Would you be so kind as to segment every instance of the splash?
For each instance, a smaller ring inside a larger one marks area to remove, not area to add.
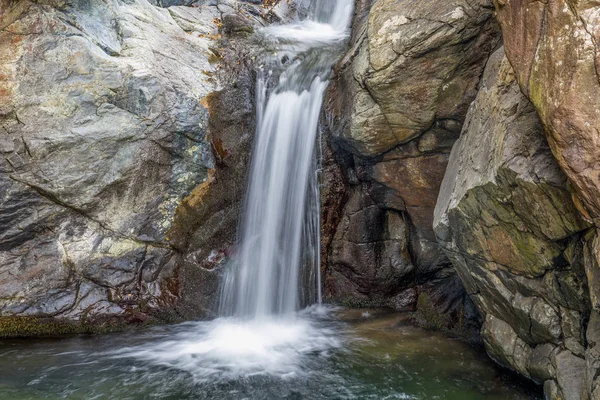
[[[326,325],[322,324],[323,311],[313,311],[287,318],[279,318],[244,321],[233,317],[185,324],[179,327],[179,331],[167,340],[163,339],[137,347],[125,348],[110,355],[115,358],[134,358],[151,364],[173,368],[189,373],[197,383],[210,383],[236,381],[243,378],[264,376],[282,378],[297,378],[310,372],[302,368],[308,358],[327,357],[332,350],[341,348],[343,343],[342,335],[330,324]]]
[[[306,373],[306,357],[326,357],[330,350],[341,347],[342,340],[339,332],[319,323],[324,309],[319,307],[298,313],[301,308],[320,302],[320,201],[318,178],[317,130],[322,103],[332,66],[341,52],[343,43],[347,36],[353,0],[323,0],[318,2],[312,19],[289,25],[265,28],[260,33],[266,49],[272,55],[258,75],[257,90],[257,127],[243,218],[239,232],[240,238],[235,258],[226,271],[221,289],[220,314],[222,318],[208,322],[191,323],[173,337],[135,348],[124,349],[114,357],[131,357],[189,373],[198,382],[232,381],[262,375],[285,378]],[[271,83],[271,68],[282,69],[275,84]]]

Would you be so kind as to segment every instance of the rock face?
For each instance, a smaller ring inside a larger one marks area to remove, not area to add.
[[[377,303],[412,308],[416,303],[418,288],[422,289],[445,286],[449,291],[431,290],[442,312],[456,307],[455,299],[465,300],[461,285],[435,240],[433,229],[433,211],[452,145],[458,137],[469,105],[477,93],[477,87],[487,59],[500,42],[491,1],[421,1],[417,2],[389,0],[365,1],[357,2],[351,49],[338,67],[337,78],[332,84],[327,108],[331,117],[328,121],[329,141],[344,172],[346,187],[333,238],[328,245],[327,268],[327,291],[332,298],[352,303]]]
[[[455,266],[467,290],[485,318],[482,334],[488,353],[498,362],[544,386],[548,398],[579,399],[584,394],[586,327],[591,307],[584,265],[584,245],[590,226],[580,215],[567,188],[567,179],[553,156],[545,138],[543,126],[533,106],[521,92],[512,68],[504,54],[504,49],[499,49],[489,61],[479,93],[469,112],[460,138],[454,147],[435,211],[435,232],[440,243]]]
[[[505,37],[507,56],[515,71],[521,89],[534,105],[544,126],[549,144],[558,163],[565,172],[574,191],[574,202],[583,216],[595,225],[596,233],[588,238],[586,245],[586,272],[590,289],[589,293],[594,311],[600,313],[600,241],[598,228],[600,221],[600,147],[598,143],[598,131],[600,127],[600,108],[598,102],[600,87],[598,58],[599,54],[598,41],[600,33],[600,6],[596,1],[573,2],[561,0],[534,2],[515,0],[496,1],[497,14]]]
[[[218,91],[220,85],[236,85],[238,80],[225,78],[225,53],[218,49],[225,38],[219,39],[220,20],[244,10],[231,2],[205,2],[197,7],[156,8],[145,0],[78,1],[64,0],[17,1],[0,0],[0,238],[0,336],[100,329],[117,321],[171,320],[198,315],[206,310],[187,307],[188,302],[196,302],[195,291],[214,292],[215,280],[202,267],[222,258],[220,251],[233,241],[237,209],[229,206],[240,198],[243,176],[226,177],[230,186],[239,183],[239,190],[212,189],[215,204],[203,216],[202,238],[195,236],[195,221],[184,222],[190,204],[205,203],[200,194],[224,176],[219,167],[228,163],[231,148],[244,145],[248,138],[239,132],[253,132],[253,104],[248,74],[230,70],[231,75],[239,76],[239,91],[229,91],[235,101]],[[189,250],[191,241],[203,258],[192,264],[188,261],[199,255]],[[248,162],[240,149],[237,164]],[[245,25],[257,24],[256,17],[247,17]],[[218,126],[224,130],[212,135],[209,130]],[[226,231],[219,230],[218,224],[231,224]],[[241,125],[238,131],[227,130],[230,125]]]
[[[491,234],[496,238],[492,247],[481,246],[477,251],[485,250],[485,257],[480,263],[480,271],[491,260],[502,263],[520,277],[535,278],[543,273],[544,279],[561,264],[567,265],[582,284],[576,296],[563,294],[562,298],[579,298],[579,303],[588,305],[582,310],[572,305],[565,308],[578,311],[573,317],[582,328],[575,336],[579,338],[579,347],[563,327],[560,342],[553,344],[552,364],[557,373],[546,373],[542,379],[537,367],[533,371],[518,367],[519,361],[507,359],[502,360],[523,374],[539,381],[545,379],[544,389],[548,398],[598,398],[600,391],[597,377],[600,363],[597,346],[598,326],[597,321],[600,308],[600,257],[598,233],[598,224],[600,213],[600,150],[598,143],[600,81],[598,77],[598,33],[600,6],[595,2],[573,2],[562,0],[538,2],[515,0],[495,0],[496,14],[501,26],[508,60],[514,71],[514,80],[536,111],[553,156],[568,179],[569,191],[564,190],[563,201],[571,196],[573,205],[566,214],[564,207],[550,207],[544,196],[528,197],[529,209],[526,213],[536,216],[535,221],[521,217],[523,226],[533,231],[545,227],[544,235],[555,243],[548,247],[538,234],[521,236],[525,241],[518,240],[504,227],[500,230],[510,235],[502,241],[496,232]],[[456,203],[464,193],[440,196],[439,235],[445,243],[452,242],[447,248],[456,250],[469,248],[474,251],[476,243],[483,245],[481,238],[467,245],[464,240],[452,236],[465,231],[466,227],[453,226],[452,217],[456,210]],[[571,236],[549,236],[559,220],[566,227],[564,215],[573,213],[573,206],[592,227],[581,239],[572,227],[563,231]],[[532,342],[532,336],[519,331],[518,324],[497,310],[489,313],[512,327],[514,336],[536,351],[539,337]],[[542,296],[564,324],[562,300],[550,299],[538,288],[533,293],[528,285],[527,292],[517,287],[510,289],[513,294]],[[459,269],[477,275],[477,267],[465,265],[468,261],[458,259]],[[552,263],[551,256],[561,254],[560,246],[566,246],[567,251],[562,250],[564,261],[557,257]],[[493,345],[495,354],[511,353]],[[539,213],[532,209],[546,210],[544,220],[538,217]],[[487,294],[488,304],[485,309],[496,303]],[[530,170],[537,164],[532,161],[525,162]],[[492,125],[502,126],[499,118]],[[539,186],[538,177],[534,175],[533,181]],[[574,286],[561,284],[560,289]],[[488,329],[489,337],[495,329]],[[555,208],[558,212],[546,213]],[[503,243],[500,248],[494,243]],[[519,248],[512,247],[520,242]]]
[[[517,79],[523,91],[532,102],[539,114],[555,156],[576,190],[584,206],[581,210],[597,223],[600,216],[600,148],[598,144],[598,131],[600,116],[597,100],[600,95],[599,67],[597,61],[599,56],[598,41],[600,33],[600,6],[593,1],[573,2],[562,0],[552,0],[544,2],[534,2],[518,0],[501,0],[496,2],[497,14],[503,30],[507,56],[516,71]]]
[[[215,311],[215,303],[219,296],[217,291],[221,267],[225,265],[235,248],[236,232],[247,183],[247,175],[253,138],[256,127],[255,122],[254,88],[255,84],[252,61],[254,50],[244,41],[231,40],[222,44],[221,57],[225,64],[238,66],[230,80],[223,76],[221,81],[227,81],[223,89],[213,93],[205,99],[210,112],[208,139],[215,155],[215,168],[211,171],[208,180],[194,189],[183,201],[177,210],[173,226],[168,234],[171,243],[182,251],[181,263],[184,273],[182,280],[184,287],[182,300],[178,308],[179,313],[189,318],[197,316],[199,306],[205,315]]]

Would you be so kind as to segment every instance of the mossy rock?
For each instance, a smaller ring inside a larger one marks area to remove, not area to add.
[[[0,337],[6,338],[15,337],[28,337],[51,336],[58,336],[71,334],[84,333],[88,332],[88,328],[85,324],[69,321],[58,320],[51,318],[43,318],[17,316],[13,317],[4,317],[0,318]]]
[[[419,294],[417,302],[417,310],[411,316],[413,323],[425,329],[440,332],[448,336],[469,342],[475,343],[479,343],[480,339],[469,327],[469,323],[465,317],[462,309],[458,310],[458,313],[453,316],[438,311],[434,302],[428,294],[422,292]]]
[[[142,323],[131,324],[124,320],[113,318],[107,318],[100,320],[88,321],[90,320],[71,320],[46,317],[14,316],[9,317],[0,317],[0,338],[54,337],[81,334],[85,334],[108,333],[134,329],[146,326],[152,325],[154,320],[149,320]]]

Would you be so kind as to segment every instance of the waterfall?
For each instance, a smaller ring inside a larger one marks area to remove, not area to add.
[[[255,319],[267,316],[289,314],[306,305],[320,301],[320,204],[318,182],[318,155],[315,150],[320,112],[331,69],[347,36],[353,8],[353,0],[318,0],[314,6],[311,17],[299,23],[264,28],[261,33],[266,46],[272,49],[272,55],[258,75],[257,90],[257,129],[253,151],[244,210],[239,230],[238,249],[223,279],[220,307],[221,314]],[[270,85],[272,72],[284,68],[275,84]]]

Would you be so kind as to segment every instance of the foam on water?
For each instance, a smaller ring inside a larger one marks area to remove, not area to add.
[[[167,367],[186,372],[200,383],[231,382],[256,376],[297,377],[310,372],[307,361],[330,355],[331,350],[342,347],[342,334],[331,323],[323,324],[327,312],[318,306],[299,312],[299,308],[320,302],[320,203],[318,175],[317,131],[322,103],[332,65],[341,53],[343,40],[348,37],[353,0],[317,0],[312,19],[292,24],[265,28],[260,31],[277,50],[264,61],[279,70],[277,82],[271,82],[272,74],[259,68],[257,87],[257,128],[245,202],[236,254],[224,273],[219,313],[223,317],[212,321],[183,324],[170,335],[156,338],[140,346],[124,348],[109,355],[116,358],[134,358],[151,365]],[[277,51],[284,51],[290,63],[281,62]]]
[[[324,309],[316,309],[288,317],[267,318],[259,320],[243,320],[236,318],[221,318],[211,321],[195,322],[182,325],[180,330],[168,339],[164,338],[136,347],[125,348],[110,354],[113,358],[131,358],[155,365],[173,368],[189,373],[198,382],[236,381],[240,379],[261,375],[284,378],[295,377],[308,372],[302,367],[306,357],[327,357],[331,350],[342,348],[344,335],[330,324],[326,326],[320,323],[319,318],[327,314]]]
[[[318,0],[312,19],[288,25],[265,28],[261,32],[276,48],[285,51],[290,64],[278,65],[282,69],[275,83],[270,81],[272,75],[261,69],[257,84],[257,128],[245,204],[239,234],[240,238],[235,256],[224,274],[220,304],[220,318],[213,321],[185,324],[170,337],[164,337],[134,348],[125,348],[111,356],[121,358],[135,358],[151,364],[177,369],[188,373],[198,382],[234,381],[261,375],[288,378],[308,373],[307,360],[327,356],[331,350],[342,347],[341,334],[321,323],[323,310],[318,308],[298,313],[301,307],[319,302],[321,284],[319,278],[320,261],[319,234],[320,199],[318,185],[318,155],[315,150],[320,113],[331,67],[342,50],[340,45],[347,36],[353,0]],[[267,63],[275,67],[280,60],[278,55],[269,55]]]
[[[274,38],[288,42],[295,43],[300,46],[296,48],[303,50],[344,40],[348,37],[348,32],[344,30],[339,30],[331,25],[312,21],[305,21],[298,24],[274,26],[263,28],[260,32],[269,37]]]

